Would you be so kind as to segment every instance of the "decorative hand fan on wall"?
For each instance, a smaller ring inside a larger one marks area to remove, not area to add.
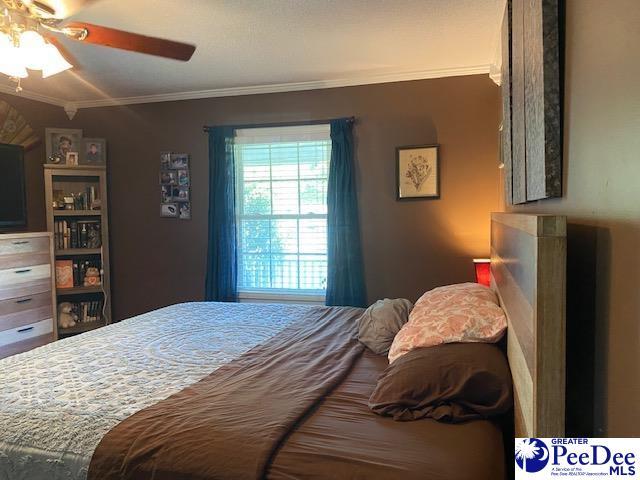
[[[61,35],[79,42],[98,45],[187,62],[192,56],[196,47],[192,45],[133,33],[83,22],[68,22],[64,20],[96,0],[0,0],[0,72],[18,80],[28,76],[27,69],[40,70],[45,78],[73,67],[76,62],[64,48],[56,36]]]
[[[18,145],[22,145],[27,151],[39,143],[40,140],[31,127],[17,110],[4,101],[0,100],[0,143]]]

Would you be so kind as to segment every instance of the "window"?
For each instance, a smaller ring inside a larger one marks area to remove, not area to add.
[[[327,275],[327,186],[331,146],[329,124],[305,126],[241,129],[236,132],[235,145],[236,180],[236,208],[238,239],[238,291],[281,295],[292,294],[324,295]]]

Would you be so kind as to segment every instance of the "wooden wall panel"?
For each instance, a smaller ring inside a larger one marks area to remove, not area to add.
[[[506,44],[511,46],[510,92],[503,88],[503,95],[510,93],[511,121],[511,191],[505,186],[506,202],[516,204],[562,195],[562,140],[561,135],[559,13],[558,0],[511,0],[511,41]],[[504,17],[508,17],[508,7]]]
[[[514,204],[524,203],[527,199],[526,194],[526,169],[525,108],[525,89],[524,80],[525,76],[524,49],[524,0],[512,0],[512,35],[511,44],[512,50],[511,101],[512,119],[511,123],[512,133],[512,199]]]
[[[511,138],[512,134],[511,123],[511,64],[510,50],[511,36],[510,28],[511,20],[511,3],[507,1],[502,23],[501,36],[502,53],[501,76],[502,112],[501,137],[501,160],[503,167],[504,194],[505,204],[513,204],[512,191],[512,142]]]
[[[562,132],[563,124],[562,120],[561,73],[561,44],[560,31],[563,27],[560,23],[560,8],[558,0],[542,0],[542,7],[543,71],[544,99],[544,116],[545,180],[546,197],[562,197],[562,156],[563,144]]]
[[[524,54],[525,74],[524,78],[525,118],[526,127],[525,131],[526,197],[528,201],[546,197],[545,178],[544,94],[543,81],[543,46],[541,41],[542,37],[542,6],[540,0],[524,0],[524,27],[523,31],[526,48]]]

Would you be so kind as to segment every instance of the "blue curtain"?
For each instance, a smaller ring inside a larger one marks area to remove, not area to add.
[[[217,301],[232,302],[237,301],[237,263],[235,209],[235,176],[233,142],[234,134],[234,129],[227,127],[214,127],[209,130],[209,196],[208,251],[205,290],[205,299],[209,301]]]
[[[366,295],[360,237],[357,199],[355,182],[354,147],[352,128],[353,123],[352,119],[338,119],[330,121],[330,131],[332,143],[327,197],[328,213],[328,272],[326,298],[326,305],[354,306],[361,307],[366,305]]]

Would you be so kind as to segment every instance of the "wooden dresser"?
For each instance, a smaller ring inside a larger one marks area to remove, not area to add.
[[[0,234],[0,358],[23,352],[53,341],[56,337],[55,276],[52,235],[48,233]]]

